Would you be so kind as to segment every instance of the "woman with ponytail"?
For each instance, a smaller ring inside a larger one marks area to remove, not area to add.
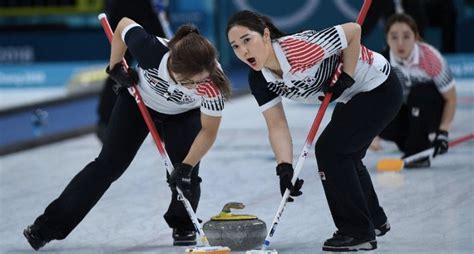
[[[129,166],[149,132],[134,99],[126,88],[136,85],[164,143],[168,154],[174,166],[174,170],[167,177],[172,194],[171,202],[164,218],[173,231],[174,245],[196,245],[196,237],[193,225],[183,205],[177,198],[176,186],[179,186],[196,211],[200,197],[199,163],[215,141],[224,105],[224,100],[230,93],[229,82],[217,61],[217,52],[211,43],[201,35],[194,25],[185,25],[180,28],[169,42],[165,39],[148,34],[140,25],[128,18],[123,18],[117,25],[112,42],[110,61],[106,71],[117,84],[118,98],[106,131],[102,149],[98,156],[76,175],[57,199],[48,205],[43,214],[24,230],[24,236],[36,251],[50,241],[63,239],[76,227],[99,200],[112,183],[120,177]],[[127,49],[138,62],[137,70],[124,71],[121,62]]]
[[[348,23],[324,29],[320,31],[308,30],[293,34],[285,35],[274,26],[270,19],[252,11],[241,11],[230,17],[227,26],[227,36],[236,56],[250,67],[249,74],[250,89],[255,98],[266,121],[271,145],[276,157],[276,173],[279,177],[281,194],[288,188],[292,196],[301,195],[302,180],[298,179],[292,184],[294,170],[292,165],[293,149],[291,137],[282,103],[282,97],[293,100],[308,103],[319,103],[327,91],[332,93],[331,101],[337,101],[331,120],[319,137],[315,148],[319,173],[334,222],[337,229],[333,236],[325,241],[322,250],[327,251],[344,251],[371,250],[377,248],[376,236],[382,236],[391,229],[386,215],[379,203],[368,172],[362,161],[373,138],[393,119],[401,105],[402,95],[401,86],[396,78],[390,71],[390,65],[383,56],[366,48],[360,44],[361,28],[357,23]],[[342,72],[337,81],[330,87],[330,80],[342,55]]]

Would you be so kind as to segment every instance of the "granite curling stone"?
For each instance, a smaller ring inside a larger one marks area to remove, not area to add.
[[[229,247],[233,251],[243,251],[259,247],[262,245],[267,233],[266,224],[255,216],[254,215],[240,214],[232,214],[230,209],[244,209],[244,204],[236,202],[230,202],[225,205],[220,214],[213,217],[203,225],[203,229],[211,245],[212,246],[216,245]]]

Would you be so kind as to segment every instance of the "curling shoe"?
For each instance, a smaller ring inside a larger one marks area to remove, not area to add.
[[[385,222],[385,223],[375,228],[375,233],[377,237],[378,237],[385,235],[389,230],[390,232],[391,227],[388,221]]]
[[[345,235],[337,231],[337,232],[333,234],[333,237],[325,241],[322,249],[323,251],[342,252],[352,251],[365,250],[373,250],[377,248],[377,241],[374,239],[357,239],[347,235]]]
[[[175,228],[173,231],[172,235],[173,239],[173,245],[176,246],[189,246],[196,245],[196,232],[193,230],[184,230]]]
[[[426,168],[429,168],[431,165],[430,157],[423,157],[421,158],[408,163],[405,163],[404,167],[408,169]]]
[[[39,231],[39,227],[33,224],[34,225],[29,225],[23,232],[24,237],[25,237],[31,246],[34,250],[38,250],[44,246],[44,245],[50,241],[51,240],[46,239],[41,235]]]

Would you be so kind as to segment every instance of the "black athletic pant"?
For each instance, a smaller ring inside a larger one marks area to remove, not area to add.
[[[127,17],[133,20],[142,26],[147,32],[160,37],[165,37],[160,21],[151,4],[151,0],[106,0],[106,13],[112,29],[115,30],[115,29],[119,22],[123,17]],[[102,91],[99,98],[99,103],[97,108],[99,129],[97,134],[103,143],[105,128],[108,124],[111,116],[113,107],[117,97],[113,90],[115,83],[110,77],[107,77]],[[134,60],[127,50],[125,57],[129,65],[132,66]]]
[[[441,30],[441,52],[446,53],[451,53],[456,52],[456,33],[457,25],[456,23],[458,14],[453,0],[403,0],[401,1],[404,11],[414,19],[417,25],[421,37],[424,37],[426,30],[430,27],[439,27]],[[363,38],[369,35],[376,26],[380,18],[385,22],[388,17],[396,12],[393,0],[373,0],[368,12],[365,20],[362,26],[362,36]]]
[[[357,94],[346,104],[338,103],[333,112],[331,120],[318,139],[315,150],[320,175],[330,210],[335,224],[339,232],[360,239],[375,239],[374,225],[379,226],[386,222],[387,218],[383,210],[380,206],[368,172],[362,161],[371,142],[394,117],[398,111],[402,102],[402,88],[394,74],[390,74],[387,80],[378,87],[371,91]]]
[[[384,23],[389,16],[393,15],[396,11],[396,7],[393,0],[373,0],[365,19],[362,25],[362,37],[365,37],[371,33],[373,29],[377,27],[378,21],[382,18]],[[402,7],[406,14],[410,15],[415,21],[417,25],[420,35],[424,36],[424,30],[428,23],[428,19],[425,13],[424,4],[425,0],[409,0],[407,1],[401,1]]]
[[[120,177],[129,166],[147,135],[149,131],[133,98],[124,90],[119,95],[112,114],[102,149],[98,157],[90,163],[72,179],[60,196],[46,208],[44,214],[38,217],[34,224],[41,226],[40,232],[46,239],[63,239],[76,227],[102,196],[112,183]],[[191,145],[201,128],[199,108],[177,115],[165,115],[149,109],[150,113],[164,143],[172,163],[182,162],[189,150]],[[194,229],[183,205],[176,199],[177,194],[173,191],[171,203],[164,217],[171,228],[176,228]],[[199,163],[193,170],[191,183],[192,195],[190,202],[195,211],[200,197],[200,190]],[[157,152],[156,156],[160,156]]]
[[[408,95],[406,104],[403,105],[395,119],[385,128],[379,136],[383,139],[392,141],[396,143],[399,149],[403,152],[405,157],[419,152],[432,147],[432,142],[429,138],[429,134],[431,134],[438,130],[440,123],[444,106],[444,99],[433,83],[426,83],[413,86]]]
[[[440,27],[441,31],[441,52],[446,53],[452,53],[456,52],[456,43],[457,15],[458,17],[457,11],[454,0],[425,0],[424,8],[427,19],[429,26]]]

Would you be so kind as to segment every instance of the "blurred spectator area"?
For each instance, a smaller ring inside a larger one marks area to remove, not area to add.
[[[9,30],[48,29],[67,29],[92,26],[97,28],[97,23],[94,15],[104,9],[105,0],[2,0],[0,3],[0,25],[2,30]]]
[[[105,0],[0,0],[0,63],[17,63],[63,61],[104,60],[108,58],[109,46],[97,21],[97,14],[104,10]],[[169,12],[173,29],[186,22],[196,23],[204,34],[216,45],[221,53],[223,64],[229,66],[235,64],[225,33],[225,25],[230,14],[243,8],[251,9],[268,15],[274,19],[279,26],[289,33],[305,29],[320,29],[328,26],[353,20],[363,0],[336,0],[332,1],[318,0],[287,1],[283,0],[223,0],[170,0]],[[455,0],[457,14],[457,52],[474,52],[474,0]],[[384,38],[382,30],[382,21],[363,43],[375,50],[381,50],[384,45]],[[428,29],[425,40],[437,47],[440,43],[440,32],[438,27]]]
[[[42,61],[95,60],[107,58],[107,42],[101,33],[96,15],[104,9],[105,0],[0,0],[0,63],[29,63]],[[101,45],[100,48],[94,45]]]
[[[0,3],[0,15],[3,17],[7,16],[11,17],[24,16],[44,16],[53,15],[76,14],[88,14],[100,11],[104,5],[104,0],[2,0]]]

